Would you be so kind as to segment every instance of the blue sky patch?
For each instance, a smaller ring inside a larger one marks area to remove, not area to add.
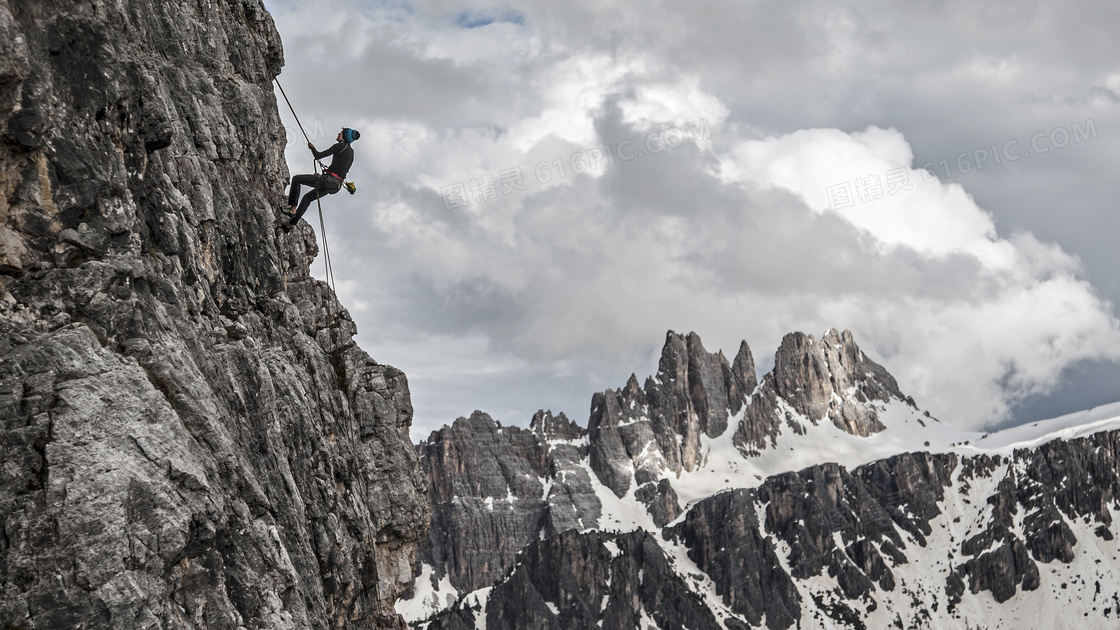
[[[482,27],[497,22],[506,22],[518,25],[525,25],[525,16],[520,12],[508,7],[480,10],[464,10],[455,15],[454,22],[458,27],[470,29]]]

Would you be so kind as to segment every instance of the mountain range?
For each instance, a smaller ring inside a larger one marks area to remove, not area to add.
[[[926,628],[1116,627],[1120,620],[1120,548],[1113,516],[1119,488],[1120,404],[993,433],[960,431],[920,410],[885,369],[862,352],[850,333],[827,330],[820,338],[796,332],[782,339],[771,370],[758,381],[750,348],[742,342],[733,360],[706,351],[698,335],[668,332],[655,376],[594,395],[587,427],[541,410],[525,428],[503,426],[479,411],[433,433],[416,448],[429,482],[433,524],[420,550],[416,582],[396,608],[415,627],[432,630],[470,628]]]

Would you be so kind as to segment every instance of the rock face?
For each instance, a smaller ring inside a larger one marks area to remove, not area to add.
[[[681,513],[670,487],[657,482],[668,471],[678,476],[682,471],[692,471],[699,465],[702,454],[701,436],[717,437],[727,430],[729,417],[739,412],[756,386],[754,362],[747,344],[743,342],[733,364],[729,364],[722,352],[712,355],[705,350],[698,335],[691,333],[685,336],[669,331],[662,352],[657,375],[647,379],[643,389],[633,374],[625,387],[617,391],[609,389],[593,397],[588,428],[591,446],[590,464],[604,484],[621,498],[631,489],[649,499],[642,502],[658,510],[656,516],[662,525]]]
[[[1048,442],[1035,450],[1017,450],[1011,458],[982,456],[960,459],[955,455],[905,454],[848,471],[832,464],[772,477],[756,490],[731,492],[705,500],[666,535],[684,542],[699,567],[711,575],[726,603],[756,626],[764,614],[769,628],[789,628],[808,607],[816,617],[856,627],[880,606],[907,623],[930,623],[942,605],[942,619],[982,621],[961,608],[962,594],[988,592],[997,604],[1040,588],[1042,565],[1072,563],[1076,547],[1106,546],[1116,553],[1114,526],[1109,508],[1120,498],[1120,432],[1112,431],[1077,440]],[[1120,584],[1109,565],[1101,566],[1099,556],[1091,576],[1053,566],[1045,570],[1083,581],[1094,578],[1094,592],[1081,594],[1102,604],[1095,609],[1102,621],[1092,627],[1111,627],[1120,617],[1120,608],[1108,605],[1120,597]],[[813,598],[812,606],[791,588],[791,578],[802,581],[827,575],[836,591],[805,589]],[[937,558],[928,566],[908,566],[922,561],[923,556]],[[1043,594],[1060,611],[1062,598]],[[751,522],[754,513],[765,513],[765,523]],[[778,549],[785,557],[776,562],[772,555]],[[716,549],[734,549],[735,553],[712,553]],[[1082,530],[1080,542],[1072,527]]]
[[[375,628],[401,625],[391,604],[410,585],[414,555],[429,523],[427,485],[407,436],[412,414],[405,374],[372,360],[352,342],[355,327],[328,287],[310,277],[308,266],[318,249],[306,225],[284,238],[273,231],[274,207],[286,183],[284,137],[270,83],[283,57],[272,22],[259,0],[201,3],[0,0],[0,451],[0,626],[7,628]]]
[[[650,627],[719,630],[723,627],[705,603],[673,569],[669,559],[650,533],[639,530],[625,534],[591,532],[584,534],[570,531],[526,547],[510,575],[492,590],[486,604],[486,627],[522,630],[585,628],[637,628]],[[438,618],[428,626],[428,630],[474,630],[480,610],[461,605]]]
[[[624,534],[570,532],[526,547],[506,576],[483,597],[468,597],[424,628],[491,628],[572,627],[635,628],[643,610],[657,627],[793,628],[798,627],[884,628],[889,627],[1064,627],[1113,628],[1120,620],[1120,576],[1113,510],[1120,498],[1120,430],[1074,440],[1052,442],[1007,456],[907,453],[853,469],[829,463],[771,477],[758,487],[719,493],[696,504],[676,523],[657,534],[640,530]],[[649,604],[673,601],[674,619],[658,619]],[[696,611],[698,603],[721,624]]]
[[[827,418],[838,428],[855,435],[866,436],[884,429],[873,406],[868,403],[872,401],[886,402],[895,399],[904,399],[894,378],[883,368],[866,357],[858,347],[850,331],[829,330],[819,342],[811,335],[793,332],[784,338],[775,356],[775,367],[764,378],[736,431],[735,442],[745,453],[757,453],[775,440],[784,423],[796,433],[803,433],[806,429],[799,419],[806,419],[814,425]],[[905,398],[909,404],[916,408],[912,399]]]
[[[536,414],[528,430],[502,426],[480,411],[461,419],[433,434],[418,447],[421,464],[431,479],[432,528],[420,551],[422,563],[435,568],[429,577],[433,585],[446,577],[457,592],[468,592],[490,585],[505,574],[520,550],[531,542],[572,529],[584,529],[598,525],[601,503],[594,493],[588,469],[580,464],[587,454],[586,431],[563,416],[544,412]]]

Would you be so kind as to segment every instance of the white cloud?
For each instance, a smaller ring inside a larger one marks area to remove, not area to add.
[[[1083,359],[1120,357],[1120,325],[1089,285],[1076,277],[1081,268],[1073,257],[1024,233],[1001,240],[989,216],[956,184],[927,183],[908,165],[909,147],[896,131],[873,129],[851,135],[834,130],[808,130],[777,138],[736,143],[721,160],[718,180],[686,156],[667,170],[687,186],[706,181],[704,204],[720,196],[733,198],[727,207],[715,212],[688,212],[687,207],[612,208],[609,194],[622,191],[612,178],[586,179],[564,193],[546,189],[503,208],[480,205],[460,215],[467,225],[425,222],[418,214],[403,222],[387,207],[385,235],[402,241],[409,254],[402,264],[463,312],[482,311],[469,330],[486,335],[500,352],[539,365],[575,357],[578,363],[635,361],[669,327],[714,331],[719,341],[745,336],[756,340],[756,352],[766,353],[783,333],[798,328],[817,333],[832,325],[855,329],[859,341],[898,377],[905,391],[952,424],[975,427],[1004,418],[1010,403],[1053,386],[1063,367]],[[833,213],[822,193],[826,184],[903,167],[914,189],[878,201]],[[764,288],[713,257],[697,255],[706,249],[725,252],[749,245],[772,227],[762,238],[778,242],[778,250],[746,251],[735,265],[760,268],[781,281]],[[807,266],[798,249],[821,232],[833,241]],[[791,235],[775,227],[784,220],[807,223],[808,233]],[[834,266],[835,285],[820,288],[821,265]],[[782,203],[768,189],[784,189],[796,196]],[[941,265],[964,266],[966,270],[943,278]],[[843,223],[826,231],[819,222],[837,215]],[[754,216],[760,223],[737,222],[723,213]],[[504,218],[496,225],[488,210]]]
[[[1077,277],[1081,270],[1077,261],[1054,245],[1041,243],[1028,233],[1006,240],[998,237],[992,220],[958,184],[944,184],[911,167],[912,151],[898,131],[872,128],[854,135],[827,129],[802,130],[782,137],[741,142],[721,162],[720,177],[727,184],[745,181],[792,191],[816,213],[833,212],[826,189],[837,184],[856,186],[871,177],[884,186],[877,199],[861,201],[853,190],[851,204],[835,212],[884,246],[875,249],[887,256],[895,246],[909,248],[927,257],[963,256],[975,260],[977,271],[950,299],[929,300],[909,286],[884,291],[881,296],[863,298],[850,315],[863,341],[875,347],[886,337],[893,340],[889,364],[908,390],[957,423],[974,427],[1005,418],[1009,403],[1050,389],[1065,366],[1084,359],[1120,357],[1120,324],[1089,284]],[[892,195],[885,186],[889,171],[900,172],[913,190],[897,189]],[[853,308],[845,294],[835,306],[823,297],[820,314]]]
[[[658,5],[660,12],[621,3],[522,3],[514,14],[501,4],[429,2],[408,7],[336,0],[277,14],[288,52],[285,86],[300,85],[298,103],[329,122],[362,127],[355,172],[361,194],[327,201],[335,267],[359,325],[360,341],[375,357],[408,370],[420,424],[430,428],[481,407],[506,422],[525,422],[537,406],[563,409],[582,422],[591,391],[621,384],[631,371],[650,372],[665,329],[697,330],[710,348],[734,351],[745,337],[763,364],[786,331],[850,327],[863,347],[898,377],[904,390],[948,422],[971,427],[1002,419],[1017,400],[1049,390],[1079,360],[1120,358],[1120,332],[1113,308],[1087,280],[1086,266],[1114,244],[1070,250],[1030,231],[1010,199],[1020,200],[1046,228],[1077,209],[1072,199],[1109,198],[1070,188],[1067,180],[1110,191],[1110,162],[1085,156],[1118,153],[1107,133],[1118,71],[1101,61],[1115,50],[1114,37],[1077,35],[1078,17],[1021,7],[1001,13],[998,28],[986,29],[919,7],[889,10],[858,4],[830,10],[828,21],[794,5]],[[1023,148],[1034,131],[1096,119],[1101,140],[938,182],[914,165],[1016,138]],[[647,133],[704,120],[711,126],[711,140],[600,166],[592,173],[572,173],[572,155],[628,139],[639,152]],[[440,188],[520,167],[526,186],[452,211],[445,210]],[[837,207],[829,187],[880,178],[882,198]],[[288,155],[296,171],[307,156],[297,142]],[[892,172],[910,187],[889,194]],[[1062,50],[1060,43],[1083,41],[1090,50]],[[1058,42],[1039,38],[1050,24]]]
[[[660,125],[667,124],[683,129],[690,124],[696,125],[700,121],[706,121],[710,124],[718,125],[723,123],[730,113],[727,107],[715,96],[706,92],[701,88],[699,77],[691,76],[672,83],[659,83],[637,86],[634,90],[634,96],[622,100],[620,107],[623,114],[623,122],[637,129],[654,129]]]
[[[780,137],[740,143],[722,163],[723,180],[747,179],[764,186],[778,186],[797,194],[815,212],[836,211],[849,222],[872,235],[883,245],[910,247],[924,253],[939,255],[964,252],[981,259],[988,266],[1005,268],[1011,265],[1011,253],[1006,245],[995,240],[995,227],[990,215],[980,209],[958,184],[943,185],[929,173],[911,168],[913,154],[900,132],[871,127],[861,133],[847,134],[835,129],[804,130]],[[838,201],[830,197],[829,190],[843,194]]]

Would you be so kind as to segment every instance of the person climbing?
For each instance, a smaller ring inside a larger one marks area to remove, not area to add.
[[[308,146],[317,161],[329,156],[333,156],[330,166],[325,167],[322,174],[303,174],[294,176],[291,181],[288,199],[289,211],[280,213],[289,218],[281,227],[286,231],[291,230],[305,213],[311,203],[325,195],[334,194],[341,190],[347,174],[353,163],[354,157],[353,142],[361,137],[358,131],[348,128],[343,128],[336,138],[336,144],[321,152],[316,149],[313,143],[308,142]],[[296,203],[299,198],[300,189],[304,184],[312,189],[305,194],[297,207]]]

